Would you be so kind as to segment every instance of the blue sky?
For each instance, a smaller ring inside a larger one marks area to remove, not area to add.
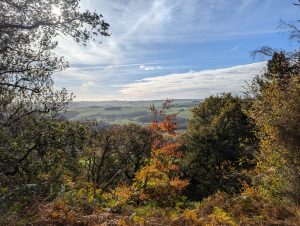
[[[65,87],[76,95],[76,100],[146,100],[172,98],[203,98],[209,95],[224,92],[231,92],[235,94],[240,94],[245,82],[264,69],[264,59],[253,59],[250,55],[250,51],[266,45],[276,48],[290,49],[295,48],[296,44],[288,40],[287,35],[277,27],[282,19],[287,22],[294,22],[298,19],[299,9],[292,4],[297,0],[110,0],[83,0],[81,4],[82,8],[100,12],[111,26],[111,37],[101,39],[102,45],[91,43],[86,47],[79,46],[70,39],[65,37],[60,38],[57,53],[64,56],[70,63],[70,69],[54,74],[57,88]]]

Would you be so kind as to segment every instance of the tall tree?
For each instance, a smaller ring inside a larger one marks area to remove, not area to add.
[[[239,191],[242,181],[248,178],[242,171],[252,166],[254,157],[253,152],[256,142],[252,133],[252,126],[248,121],[247,117],[242,110],[243,101],[238,97],[234,97],[230,94],[224,94],[220,96],[211,96],[198,106],[193,109],[193,116],[189,123],[187,131],[182,137],[186,153],[184,163],[185,171],[187,176],[190,180],[190,184],[187,191],[187,195],[194,199],[201,199],[210,195],[217,191],[234,192]]]
[[[61,57],[57,57],[54,52],[58,44],[56,40],[57,36],[67,36],[71,37],[80,44],[86,45],[89,40],[100,41],[99,36],[108,36],[109,25],[102,19],[102,15],[95,12],[83,11],[79,6],[80,0],[0,0],[0,127],[1,135],[0,142],[1,164],[1,181],[10,177],[20,177],[24,179],[24,175],[35,175],[30,172],[31,166],[50,152],[49,157],[53,158],[57,150],[69,151],[69,148],[63,148],[74,144],[71,137],[72,133],[72,126],[57,121],[58,113],[66,108],[72,97],[65,89],[57,91],[53,88],[52,72],[68,67],[68,63]],[[35,180],[20,180],[26,183]]]
[[[253,121],[256,125],[258,130],[257,136],[260,142],[257,171],[255,179],[256,183],[263,193],[277,199],[292,201],[300,204],[300,193],[299,189],[300,183],[300,160],[299,155],[300,139],[299,135],[300,97],[300,51],[297,49],[293,51],[275,50],[268,47],[264,47],[255,52],[272,57],[268,61],[266,71],[254,79],[248,92],[250,99],[252,99],[252,106],[246,113]],[[289,39],[299,43],[300,39],[300,31],[296,24],[282,22],[283,28],[290,30]],[[300,6],[299,1],[293,5]]]
[[[260,139],[260,153],[258,156],[258,163],[256,179],[258,185],[264,193],[274,198],[278,198],[292,200],[298,203],[300,202],[300,193],[299,189],[300,183],[300,141],[300,124],[300,91],[299,62],[295,63],[287,59],[284,53],[277,53],[275,52],[271,60],[268,61],[266,72],[257,78],[252,85],[250,94],[254,96],[251,108],[247,113],[256,125],[258,129],[257,137]]]

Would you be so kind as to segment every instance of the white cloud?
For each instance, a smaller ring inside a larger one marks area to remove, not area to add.
[[[266,62],[261,62],[250,64],[237,66],[223,69],[209,70],[205,70],[198,72],[191,72],[161,76],[145,78],[139,81],[123,86],[120,91],[122,97],[127,99],[140,100],[162,99],[169,98],[204,98],[210,95],[222,92],[231,92],[234,94],[241,94],[242,88],[246,81],[250,80],[261,71],[262,71],[266,64]]]
[[[94,82],[90,81],[86,82],[81,85],[81,87],[83,90],[87,90],[91,88],[95,87],[96,84]]]
[[[161,66],[149,66],[141,65],[138,67],[142,70],[149,71],[154,70],[158,70],[162,68]]]
[[[139,66],[140,69],[147,70],[151,70],[160,69],[163,67],[161,66],[146,66],[149,65],[154,65],[158,63],[152,62],[151,63],[146,63],[142,64],[142,65],[137,63],[133,64],[118,64],[112,65],[100,66],[102,65],[97,66],[79,67],[71,67],[66,70],[67,71],[77,71],[88,70],[103,69],[107,70],[108,69],[118,68],[131,67]],[[168,63],[173,61],[163,61],[161,62],[157,62],[160,63]]]

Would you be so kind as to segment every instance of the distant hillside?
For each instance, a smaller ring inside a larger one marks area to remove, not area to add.
[[[115,124],[138,123],[143,125],[147,125],[153,120],[153,116],[149,111],[149,106],[153,103],[156,107],[162,106],[163,100],[155,100],[151,101],[86,101],[76,102],[72,103],[72,104],[67,112],[62,115],[69,120],[77,120],[81,121],[88,120],[95,120],[103,122],[110,124]],[[185,128],[188,120],[191,116],[191,109],[199,104],[203,100],[187,99],[181,99],[179,100],[174,100],[172,109],[171,110],[172,113],[178,113],[178,122],[181,128]]]

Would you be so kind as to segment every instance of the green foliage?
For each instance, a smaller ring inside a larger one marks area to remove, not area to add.
[[[184,161],[185,172],[190,180],[190,185],[187,192],[188,196],[199,200],[212,194],[219,190],[231,193],[239,191],[242,181],[248,178],[242,171],[254,167],[254,149],[256,145],[256,141],[252,132],[252,126],[248,121],[247,117],[242,110],[243,100],[230,94],[224,94],[220,96],[211,96],[198,106],[193,109],[193,116],[189,124],[187,132],[182,137],[186,153]]]
[[[260,78],[263,83],[254,83],[259,91],[255,93],[255,97],[251,108],[248,113],[258,127],[259,131],[257,135],[260,140],[260,152],[256,178],[258,183],[263,191],[274,198],[293,200],[295,202],[300,203],[300,197],[299,189],[300,183],[300,158],[299,154],[300,140],[300,123],[300,96],[299,69],[299,63],[292,63],[286,59],[283,53],[274,54],[273,58],[269,61],[267,71]]]
[[[55,197],[66,189],[69,181],[74,180],[78,174],[77,159],[85,144],[87,132],[90,128],[79,122],[72,123],[59,119],[59,113],[65,110],[72,97],[65,89],[56,92],[51,75],[54,71],[61,70],[67,67],[68,63],[62,58],[57,57],[54,51],[57,46],[56,37],[63,34],[84,45],[90,40],[96,40],[97,35],[108,35],[107,30],[109,26],[103,19],[101,15],[87,11],[83,12],[79,7],[79,0],[71,1],[56,0],[52,1],[36,0],[38,1],[16,0],[4,1],[0,0],[0,7],[1,22],[0,27],[0,157],[0,187],[2,191],[0,195],[0,219],[6,211],[10,211],[6,206],[16,206],[28,203],[26,197],[33,199],[32,193],[37,197]],[[54,6],[61,10],[61,15],[57,16],[53,11]]]
[[[213,213],[208,216],[210,222],[206,225],[225,225],[236,226],[238,225],[232,217],[226,212],[222,209],[218,207],[215,207]]]

